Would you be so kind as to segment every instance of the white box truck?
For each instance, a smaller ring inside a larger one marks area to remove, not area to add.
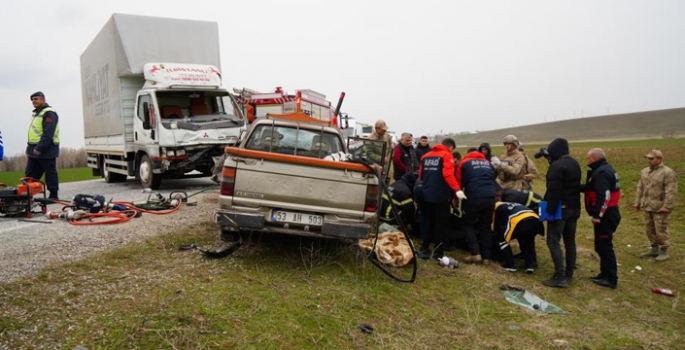
[[[103,176],[107,183],[125,181],[128,176],[136,176],[145,188],[158,189],[163,178],[175,178],[192,176],[193,169],[208,177],[214,164],[213,158],[223,155],[225,146],[236,144],[241,133],[247,126],[246,120],[234,97],[221,83],[218,23],[212,22],[114,14],[105,25],[81,56],[81,69],[85,143],[89,166],[95,176]]]

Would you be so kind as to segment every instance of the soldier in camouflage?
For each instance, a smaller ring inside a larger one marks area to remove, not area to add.
[[[663,261],[669,258],[667,251],[670,244],[670,239],[668,231],[668,227],[670,214],[675,207],[677,191],[677,175],[673,170],[663,164],[663,153],[658,150],[653,150],[646,155],[649,166],[641,170],[636,192],[635,209],[644,211],[645,231],[651,246],[649,251],[641,255],[641,257],[655,257],[655,261]]]
[[[526,173],[526,159],[518,150],[520,143],[516,136],[512,135],[508,135],[503,139],[503,143],[506,148],[506,153],[496,159],[491,160],[492,164],[496,167],[497,173],[497,180],[503,190],[509,189],[522,190],[526,189],[524,185],[524,177]]]

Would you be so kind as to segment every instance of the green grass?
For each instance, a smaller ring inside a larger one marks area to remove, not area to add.
[[[436,262],[419,261],[418,279],[413,285],[394,282],[369,263],[355,247],[332,241],[283,236],[253,235],[243,248],[226,259],[208,260],[197,251],[179,251],[177,246],[194,241],[210,246],[217,241],[217,229],[213,223],[180,229],[70,264],[46,268],[38,276],[0,286],[0,348],[40,347],[69,349],[81,344],[90,349],[356,349],[669,349],[682,348],[685,325],[685,307],[680,302],[685,286],[685,226],[683,182],[679,184],[678,207],[671,217],[672,259],[659,263],[637,257],[649,246],[642,229],[642,216],[632,208],[638,171],[647,164],[643,157],[654,144],[632,143],[601,143],[609,159],[621,175],[623,195],[620,203],[623,217],[614,241],[619,264],[619,289],[610,290],[593,285],[587,278],[597,273],[598,263],[593,256],[593,236],[587,215],[580,219],[577,235],[579,268],[570,289],[550,289],[539,284],[552,274],[552,264],[544,241],[538,239],[537,248],[540,267],[534,275],[504,272],[496,266],[461,266],[457,269],[441,269]],[[497,288],[504,284],[522,287],[570,312],[564,315],[535,313],[507,302]],[[665,153],[666,163],[680,174],[685,173],[685,141],[658,145]],[[588,146],[572,144],[574,157],[584,166]],[[652,286],[678,290],[676,298],[651,293]],[[373,334],[364,334],[356,327],[363,322],[375,326]],[[534,183],[537,192],[544,192],[544,179]],[[457,251],[452,254],[461,261],[467,252]],[[409,267],[394,271],[409,276]],[[543,175],[547,168],[541,160],[538,164]]]
[[[83,168],[76,168],[58,169],[59,182],[63,183],[87,180],[98,179],[102,177],[98,176],[92,176],[92,169],[88,167]],[[23,171],[11,171],[7,172],[0,172],[0,182],[4,183],[9,186],[15,186],[20,183],[20,179],[26,175]],[[44,175],[41,181],[44,181]]]

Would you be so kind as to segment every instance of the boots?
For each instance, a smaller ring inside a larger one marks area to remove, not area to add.
[[[667,248],[661,248],[659,251],[658,256],[654,259],[657,261],[664,261],[670,258],[667,252]]]
[[[546,280],[542,281],[542,284],[549,287],[562,288],[567,288],[569,287],[567,279],[563,276],[555,274],[548,280]]]
[[[468,263],[479,263],[483,261],[483,260],[480,254],[476,254],[478,255],[470,255],[465,258],[465,262]]]
[[[650,250],[640,255],[641,258],[656,257],[659,255],[659,247],[656,245],[652,245]]]

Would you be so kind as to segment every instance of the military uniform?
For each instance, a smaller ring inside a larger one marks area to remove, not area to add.
[[[640,179],[637,185],[635,207],[644,211],[644,221],[646,233],[651,245],[661,248],[667,248],[670,244],[670,240],[668,228],[670,213],[675,207],[677,191],[677,173],[662,163],[654,167],[648,167],[641,170],[640,175]],[[662,208],[666,208],[670,212],[657,212]]]
[[[526,159],[516,148],[513,151],[503,154],[500,158],[501,163],[498,168],[498,174],[497,179],[502,189],[511,189],[522,190],[526,189],[523,183],[526,172]]]

